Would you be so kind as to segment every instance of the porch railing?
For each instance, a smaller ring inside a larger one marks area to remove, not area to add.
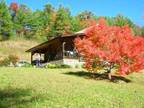
[[[75,59],[79,59],[79,56],[77,52],[73,51],[64,51],[64,55],[63,53],[64,58]]]

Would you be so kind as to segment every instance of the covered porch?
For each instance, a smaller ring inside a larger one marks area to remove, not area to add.
[[[83,37],[85,35],[83,34],[76,34],[72,35],[62,36],[56,37],[48,41],[34,47],[26,51],[27,52],[31,52],[31,63],[33,63],[35,59],[34,60],[34,56],[37,52],[38,53],[41,55],[41,63],[47,63],[51,62],[54,63],[52,62],[66,63],[70,61],[74,63],[75,62],[79,62],[81,61],[81,57],[80,56],[76,50],[75,46],[74,45],[74,39],[79,36],[79,37]]]

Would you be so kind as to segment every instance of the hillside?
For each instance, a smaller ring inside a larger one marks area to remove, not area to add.
[[[0,42],[0,57],[6,57],[10,54],[14,54],[20,57],[21,60],[26,60],[30,61],[30,53],[26,53],[25,51],[30,48],[40,43],[37,42],[28,40],[9,40],[7,41]]]

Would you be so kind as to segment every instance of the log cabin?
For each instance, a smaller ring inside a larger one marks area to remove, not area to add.
[[[40,53],[38,54],[43,55],[43,60],[41,60],[41,63],[48,63],[61,64],[65,64],[69,65],[73,67],[77,65],[80,65],[84,63],[81,56],[80,56],[76,50],[75,46],[74,45],[74,39],[77,37],[83,38],[82,37],[86,35],[84,34],[85,28],[84,30],[77,32],[73,34],[67,35],[58,36],[51,39],[43,43],[33,47],[27,50],[26,52],[30,52],[31,54],[31,64],[33,61],[33,55],[36,53]]]

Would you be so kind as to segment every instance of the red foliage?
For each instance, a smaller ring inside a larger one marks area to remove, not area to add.
[[[75,41],[75,45],[79,53],[85,58],[85,63],[86,61],[85,67],[88,69],[93,69],[93,63],[97,61],[107,62],[110,66],[114,64],[117,68],[120,75],[124,75],[129,74],[133,72],[138,72],[143,69],[144,69],[144,38],[139,36],[134,36],[132,30],[127,26],[120,27],[116,26],[108,26],[103,18],[101,18],[97,23],[90,27],[85,31],[86,36],[82,39],[80,38],[76,38]]]
[[[18,9],[18,4],[13,2],[10,4],[10,9],[16,12]]]

